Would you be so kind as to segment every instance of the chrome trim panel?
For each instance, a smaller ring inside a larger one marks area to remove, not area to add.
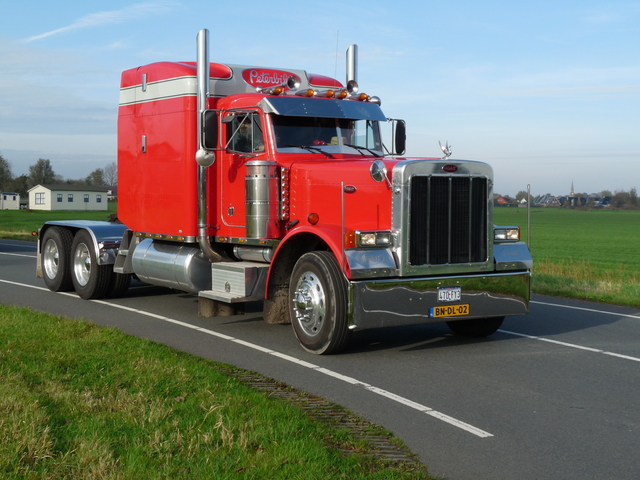
[[[483,275],[376,280],[351,282],[349,286],[350,304],[349,320],[351,329],[356,330],[447,321],[456,318],[470,319],[525,314],[529,312],[530,290],[530,271],[508,273],[495,273]],[[430,308],[444,305],[437,302],[437,292],[439,287],[451,287],[460,286],[462,290],[460,301],[451,304],[469,304],[471,315],[462,317],[430,318]]]
[[[351,277],[355,279],[371,278],[390,277],[397,276],[397,269],[395,260],[390,249],[371,248],[365,249],[349,249],[344,251],[345,256],[351,272]]]
[[[533,267],[533,259],[525,242],[517,242],[516,243],[498,244],[494,244],[494,254],[496,269],[498,271],[532,269]]]

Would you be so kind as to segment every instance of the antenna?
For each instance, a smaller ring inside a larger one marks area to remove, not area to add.
[[[337,30],[336,46],[335,57],[334,74],[334,78],[337,78],[337,71],[338,55],[339,35],[339,30]]]

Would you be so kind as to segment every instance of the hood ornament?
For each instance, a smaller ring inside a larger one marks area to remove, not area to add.
[[[444,154],[445,155],[441,158],[444,160],[446,160],[451,156],[452,152],[451,146],[447,143],[449,142],[447,141],[445,146],[442,145],[440,141],[439,140],[439,144],[440,148]]]

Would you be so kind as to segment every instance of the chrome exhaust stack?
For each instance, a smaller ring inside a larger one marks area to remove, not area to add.
[[[348,85],[350,81],[357,82],[357,70],[358,66],[357,63],[358,48],[356,44],[352,44],[347,50],[346,55],[346,84]]]
[[[196,160],[198,164],[197,180],[198,184],[198,242],[203,253],[212,262],[218,262],[222,260],[221,255],[214,251],[209,241],[207,233],[207,203],[206,199],[207,187],[207,179],[206,170],[215,160],[215,154],[211,151],[207,151],[204,145],[204,134],[203,129],[204,117],[210,92],[210,74],[208,30],[204,29],[197,34],[197,103],[198,107],[197,120],[198,150],[196,154]]]

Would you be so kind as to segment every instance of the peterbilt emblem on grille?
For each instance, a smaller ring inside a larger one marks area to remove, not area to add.
[[[448,173],[453,173],[457,172],[458,168],[457,166],[452,164],[447,164],[449,165],[445,165],[442,167],[443,171],[444,171]]]
[[[354,193],[358,190],[357,189],[355,186],[351,185],[345,185],[344,188],[344,192],[347,193]]]

